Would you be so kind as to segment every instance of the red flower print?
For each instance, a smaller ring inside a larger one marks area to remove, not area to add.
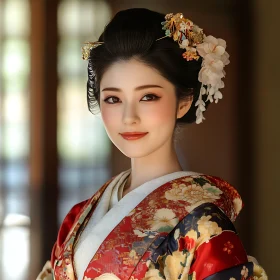
[[[194,239],[189,237],[190,236],[184,236],[186,237],[181,237],[179,240],[179,250],[182,251],[185,249],[189,251],[193,248],[195,247],[195,241]]]
[[[233,247],[234,249],[234,245],[229,241],[225,243],[224,246],[223,251],[228,253],[229,254],[233,253],[232,252]]]

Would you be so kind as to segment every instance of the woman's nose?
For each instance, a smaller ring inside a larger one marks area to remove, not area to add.
[[[140,119],[139,116],[136,106],[129,104],[128,104],[124,106],[123,118],[123,122],[127,124],[137,122],[139,122]]]

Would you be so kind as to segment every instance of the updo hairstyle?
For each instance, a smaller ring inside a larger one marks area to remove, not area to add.
[[[193,101],[190,109],[183,117],[176,120],[176,128],[179,123],[193,123],[196,119],[196,108],[195,104],[199,96],[201,84],[198,80],[198,75],[201,68],[202,58],[198,60],[186,61],[182,56],[184,50],[179,47],[178,43],[171,38],[166,38],[156,41],[156,40],[166,35],[162,27],[161,22],[165,21],[165,15],[151,10],[140,8],[134,8],[118,12],[105,28],[98,41],[105,43],[91,50],[88,62],[87,100],[89,110],[94,114],[100,112],[100,82],[103,75],[108,68],[114,63],[118,61],[125,61],[134,58],[151,67],[157,70],[160,74],[174,85],[176,90],[177,106],[179,101],[183,99],[188,99],[193,95]],[[205,105],[210,105],[208,100]]]

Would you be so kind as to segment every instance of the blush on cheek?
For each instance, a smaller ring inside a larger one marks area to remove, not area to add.
[[[109,125],[110,124],[118,119],[118,113],[113,110],[109,110],[104,108],[103,110],[102,108],[101,114],[103,121]]]
[[[160,105],[162,106],[154,107],[154,109],[151,113],[150,118],[152,122],[152,119],[156,122],[160,124],[168,123],[168,122],[172,121],[175,115],[175,106],[174,104],[174,109],[171,103],[168,104],[167,103],[165,104]]]

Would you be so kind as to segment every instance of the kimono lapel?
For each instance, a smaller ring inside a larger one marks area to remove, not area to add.
[[[186,176],[172,180],[159,187],[151,193],[134,208],[112,231],[106,238],[97,251],[90,262],[84,274],[84,280],[95,279],[120,279],[124,280],[129,279],[143,279],[147,269],[146,262],[152,254],[151,244],[154,249],[163,241],[174,228],[194,207],[207,202],[211,202],[216,204],[223,209],[227,216],[234,220],[238,213],[232,202],[240,197],[236,190],[226,182],[216,177],[202,175],[200,176]]]

